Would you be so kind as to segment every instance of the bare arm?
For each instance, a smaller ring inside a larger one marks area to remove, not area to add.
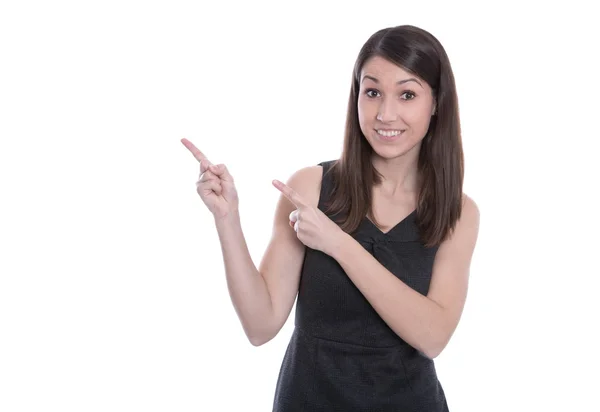
[[[222,250],[228,287],[232,302],[248,338],[253,345],[258,346],[264,344],[275,337],[287,320],[296,298],[305,251],[305,247],[298,239],[294,231],[289,224],[289,215],[296,207],[282,195],[276,207],[271,238],[258,270],[252,260],[241,227],[239,215],[237,212],[221,219],[215,219]],[[301,169],[290,177],[287,184],[316,205],[318,201],[322,171],[320,166]]]

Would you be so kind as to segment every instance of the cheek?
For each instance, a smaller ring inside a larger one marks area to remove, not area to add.
[[[357,106],[357,109],[359,121],[361,125],[370,121],[370,119],[373,115],[373,107],[372,103],[371,105],[359,98]]]
[[[416,128],[427,128],[431,117],[430,115],[431,109],[425,105],[421,107],[416,108],[413,110],[406,112],[404,117],[406,122]]]

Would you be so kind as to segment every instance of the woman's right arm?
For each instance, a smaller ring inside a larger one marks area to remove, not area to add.
[[[238,207],[238,197],[233,178],[224,165],[213,165],[199,149],[185,138],[182,142],[200,163],[200,178],[197,182],[197,192],[214,217],[222,251],[228,288],[232,302],[246,334],[251,343],[256,346],[262,345],[275,337],[285,323],[293,306],[297,293],[306,248],[298,239],[296,233],[290,225],[290,214],[296,208],[284,195],[280,195],[276,208],[271,239],[258,270],[252,260],[242,231]],[[319,199],[322,169],[319,165],[299,170],[288,179],[287,184],[305,199],[316,207]]]
[[[222,249],[228,288],[232,302],[247,336],[251,343],[256,346],[262,345],[275,337],[288,319],[296,297],[306,248],[298,239],[294,230],[289,225],[289,215],[296,207],[281,194],[276,207],[271,238],[258,270],[252,260],[242,230],[238,211],[221,218],[214,217]],[[318,201],[322,171],[320,165],[299,170],[288,179],[287,184],[299,193],[303,198],[308,199],[316,205]]]

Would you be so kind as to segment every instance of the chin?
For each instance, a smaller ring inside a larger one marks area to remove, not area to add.
[[[398,143],[397,145],[388,145],[369,142],[373,150],[375,156],[388,160],[390,160],[398,158],[416,151],[417,153],[420,149],[420,142],[414,143],[407,145],[407,142]]]
[[[374,148],[374,152],[373,155],[386,160],[392,160],[402,156],[407,153],[405,151],[397,150],[383,149],[385,150]]]

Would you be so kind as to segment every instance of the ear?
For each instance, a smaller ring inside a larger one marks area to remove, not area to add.
[[[436,115],[437,111],[437,99],[434,98],[433,103],[433,105],[431,115],[432,116]]]

